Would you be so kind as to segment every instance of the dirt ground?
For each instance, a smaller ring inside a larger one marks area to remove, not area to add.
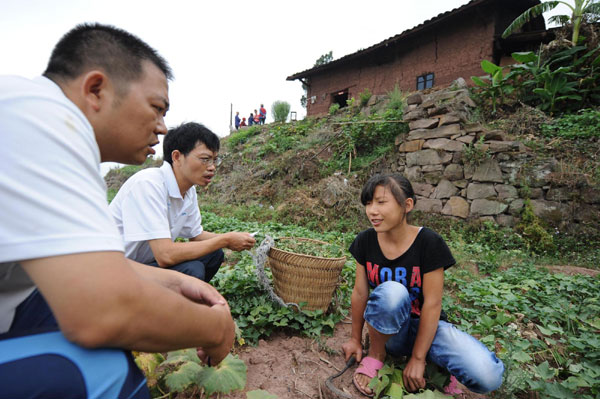
[[[261,340],[257,347],[245,347],[238,351],[239,357],[244,360],[248,368],[246,390],[228,395],[229,398],[240,399],[246,399],[245,392],[260,389],[265,390],[281,399],[311,398],[316,399],[337,399],[337,396],[329,395],[323,382],[331,375],[335,374],[345,366],[345,362],[341,353],[341,345],[349,338],[351,331],[351,324],[344,322],[337,324],[333,337],[323,337],[320,350],[317,341],[296,336],[287,336],[281,332],[272,336],[267,340]],[[355,399],[366,398],[358,392],[352,383],[352,374],[356,367],[354,366],[341,376],[333,380],[335,386],[339,389],[348,393]],[[455,396],[461,399],[474,399],[485,398],[485,396],[469,393]],[[467,392],[466,388],[462,389]]]

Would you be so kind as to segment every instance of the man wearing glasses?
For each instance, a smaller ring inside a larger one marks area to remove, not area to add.
[[[201,124],[191,122],[183,124],[169,131],[164,140],[164,164],[159,168],[150,168],[142,170],[129,178],[121,188],[110,205],[110,209],[125,243],[125,255],[129,258],[143,264],[176,270],[207,282],[215,275],[224,259],[223,248],[240,251],[252,248],[255,243],[253,235],[243,232],[233,232],[218,234],[205,231],[202,226],[195,185],[207,186],[211,181],[221,160],[218,156],[220,144],[218,136]],[[174,242],[179,237],[189,239],[189,242]]]

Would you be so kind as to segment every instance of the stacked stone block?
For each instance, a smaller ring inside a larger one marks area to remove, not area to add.
[[[586,214],[587,222],[600,221],[600,190],[588,187],[574,195],[572,188],[552,186],[552,174],[557,171],[558,161],[553,158],[540,158],[521,143],[511,139],[501,130],[487,130],[478,123],[469,123],[471,110],[476,107],[465,87],[424,94],[419,92],[408,97],[404,120],[409,123],[410,133],[397,137],[396,144],[400,155],[398,164],[394,169],[404,174],[412,182],[417,198],[416,209],[464,219],[475,218],[494,221],[502,225],[514,225],[524,205],[524,198],[530,198],[535,214],[555,225],[584,220],[578,213]],[[469,146],[477,146],[484,159],[469,159],[464,155]]]

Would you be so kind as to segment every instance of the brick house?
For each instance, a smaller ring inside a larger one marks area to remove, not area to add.
[[[539,0],[473,0],[463,6],[441,14],[415,27],[372,46],[328,63],[287,77],[290,81],[299,80],[308,86],[307,97],[307,116],[327,113],[331,105],[335,103],[345,106],[348,98],[357,97],[367,87],[373,95],[385,94],[398,85],[399,89],[406,92],[447,85],[460,76],[469,82],[471,76],[483,75],[480,65],[482,59],[487,59],[497,64],[507,65],[511,52],[537,49],[540,43],[551,40],[552,33],[545,30],[545,21],[541,15],[522,28],[522,32],[504,40],[500,37],[505,28],[520,14],[533,5],[540,4]]]

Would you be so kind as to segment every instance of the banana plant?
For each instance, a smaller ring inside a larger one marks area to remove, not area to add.
[[[581,101],[582,97],[577,94],[577,82],[571,81],[568,78],[572,75],[570,67],[561,67],[555,70],[551,70],[547,65],[539,76],[540,80],[544,81],[544,86],[540,88],[536,88],[532,91],[539,96],[542,100],[540,107],[543,110],[548,110],[551,115],[554,113],[557,102],[568,100]]]
[[[531,20],[555,8],[560,4],[567,6],[571,11],[571,16],[565,15],[558,15],[550,18],[549,22],[564,25],[572,24],[573,29],[571,42],[577,46],[579,39],[579,34],[582,22],[586,19],[589,22],[597,22],[600,16],[600,3],[595,0],[573,0],[573,6],[565,1],[548,1],[534,6],[526,10],[511,23],[502,34],[502,38],[506,38]]]
[[[516,88],[510,83],[515,77],[515,70],[504,75],[504,68],[497,65],[487,60],[483,60],[481,63],[482,70],[490,75],[488,76],[480,77],[472,76],[471,78],[475,84],[483,89],[482,94],[491,98],[492,101],[493,113],[496,113],[497,105],[503,103],[505,95],[510,95]]]

